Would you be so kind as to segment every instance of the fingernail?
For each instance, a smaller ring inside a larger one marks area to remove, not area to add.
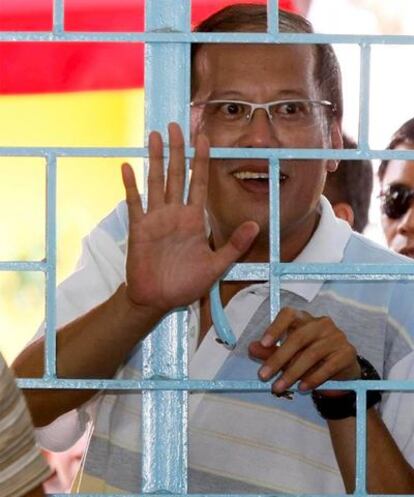
[[[271,372],[271,368],[268,366],[263,366],[259,371],[259,376],[264,380],[265,380],[270,376]]]
[[[283,392],[287,388],[287,384],[284,380],[280,379],[281,380],[276,381],[275,386],[274,384],[275,391],[279,393]]]
[[[298,387],[301,392],[308,392],[306,391],[310,390],[309,385],[307,383],[301,382]]]
[[[268,347],[274,344],[274,339],[273,337],[269,335],[264,335],[266,336],[263,336],[260,342],[262,346],[267,347]]]

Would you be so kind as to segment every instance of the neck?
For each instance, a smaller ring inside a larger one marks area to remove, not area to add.
[[[291,262],[302,252],[312,237],[319,223],[320,218],[320,214],[318,211],[314,211],[298,225],[288,231],[281,231],[281,250],[280,256],[281,262]]]
[[[301,253],[313,235],[318,225],[320,218],[320,214],[317,209],[288,230],[281,230],[280,237],[280,262],[291,262]],[[236,262],[245,263],[257,263],[268,262],[270,258],[269,251],[269,233],[261,231],[250,249]],[[213,233],[210,240],[212,246],[217,248],[224,245],[223,236]]]

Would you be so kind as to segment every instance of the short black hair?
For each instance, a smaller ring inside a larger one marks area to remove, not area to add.
[[[332,173],[328,173],[324,193],[332,205],[342,202],[349,204],[354,212],[354,224],[353,229],[361,234],[368,222],[370,202],[373,188],[373,170],[371,161],[367,160],[343,160],[339,162],[337,170]],[[352,149],[357,148],[356,142],[348,136],[343,135],[344,149]]]
[[[390,143],[387,148],[387,149],[391,150],[396,148],[400,145],[406,144],[412,146],[414,145],[414,117],[404,123],[393,135]],[[382,182],[388,165],[390,161],[388,160],[383,160],[380,165],[378,171],[378,179]]]
[[[210,16],[194,28],[194,32],[204,32],[208,33],[221,32],[267,32],[267,6],[263,4],[236,3],[221,9]],[[316,82],[320,89],[322,98],[330,101],[334,104],[336,120],[341,121],[343,113],[342,81],[339,63],[334,50],[330,44],[314,44],[314,49],[316,54],[314,71]],[[279,32],[284,33],[314,33],[312,25],[308,20],[298,14],[279,9]],[[204,43],[196,43],[191,45],[192,76],[191,78],[192,94],[196,89],[195,61],[198,53]]]

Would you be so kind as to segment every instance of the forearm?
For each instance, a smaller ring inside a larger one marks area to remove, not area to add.
[[[153,308],[133,306],[125,295],[125,288],[123,284],[109,299],[86,314],[59,330],[57,334],[57,374],[59,378],[111,378],[125,359],[132,348],[149,333],[162,316],[162,312]],[[45,426],[62,414],[81,405],[92,397],[95,392],[86,390],[26,390],[25,395],[36,426]],[[19,355],[13,365],[17,376],[30,378],[42,376],[44,367],[44,338],[31,345]]]
[[[414,490],[414,470],[407,462],[375,409],[371,408],[367,413],[367,489],[369,493],[392,494],[412,494]],[[354,490],[355,482],[356,436],[356,419],[351,417],[337,421],[328,421],[333,446],[347,492],[350,493]]]
[[[43,491],[42,486],[39,486],[25,494],[25,497],[44,497],[45,495]]]

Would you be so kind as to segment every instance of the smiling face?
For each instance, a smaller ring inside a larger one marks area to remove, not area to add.
[[[301,99],[322,100],[314,78],[314,47],[298,45],[221,45],[209,44],[200,48],[195,61],[196,89],[193,95],[193,101],[230,100],[246,101],[258,104],[280,100],[296,100]],[[246,159],[213,159],[210,164],[209,196],[207,205],[215,243],[220,246],[238,225],[245,220],[254,220],[260,225],[261,233],[256,245],[257,252],[266,252],[268,244],[269,207],[268,164],[266,160]],[[274,148],[323,148],[340,146],[340,130],[335,120],[329,121],[326,109],[320,110],[318,125],[306,126],[287,126],[277,120],[270,121],[264,109],[257,109],[249,122],[241,126],[230,126],[212,118],[211,114],[201,105],[192,110],[192,133],[203,132],[208,136],[212,147]],[[281,162],[280,188],[281,210],[281,233],[282,255],[284,259],[291,259],[301,251],[312,233],[318,218],[317,210],[327,171],[336,167],[332,162],[317,160],[291,160]]]
[[[381,219],[382,225],[388,246],[393,250],[407,256],[414,258],[414,199],[411,199],[408,210],[397,219],[392,219],[383,212]],[[414,190],[414,161],[395,160],[391,160],[388,164],[381,182],[381,191],[384,192],[392,185],[403,185]],[[413,146],[398,146],[396,150],[414,150]]]

